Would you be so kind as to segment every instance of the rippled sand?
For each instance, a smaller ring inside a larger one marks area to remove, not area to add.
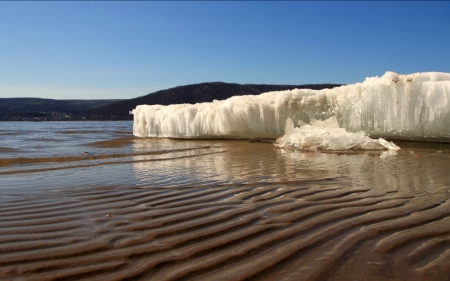
[[[0,176],[0,280],[301,280],[450,280],[450,151],[448,145],[422,145],[403,143],[400,153],[368,153],[352,155],[295,152],[276,149],[271,143],[251,143],[244,141],[201,141],[148,140],[134,143],[136,150],[149,145],[164,147],[169,143],[179,149],[98,159],[77,159],[64,166],[56,162],[52,169],[27,172],[28,167],[17,167]]]

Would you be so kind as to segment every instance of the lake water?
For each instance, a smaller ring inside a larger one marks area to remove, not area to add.
[[[0,122],[0,280],[20,280],[121,280],[125,279],[160,280],[190,279],[201,280],[238,280],[251,278],[265,280],[450,280],[450,144],[394,142],[402,148],[399,152],[330,153],[306,152],[278,149],[271,143],[242,140],[181,140],[158,138],[137,138],[132,135],[132,121],[118,122]]]

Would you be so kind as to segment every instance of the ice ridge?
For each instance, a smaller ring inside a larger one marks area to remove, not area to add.
[[[134,116],[133,134],[140,137],[161,137],[199,139],[229,138],[233,139],[246,138],[279,138],[285,134],[286,121],[289,117],[296,126],[311,125],[311,121],[335,118],[337,126],[349,132],[363,132],[371,137],[380,137],[394,139],[403,139],[450,142],[450,73],[429,72],[404,75],[387,71],[383,76],[366,78],[363,82],[330,89],[317,90],[299,89],[264,93],[256,96],[236,96],[225,100],[206,103],[167,105],[139,105],[131,112]]]

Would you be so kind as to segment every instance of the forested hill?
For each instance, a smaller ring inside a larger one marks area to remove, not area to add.
[[[72,120],[84,120],[82,113],[88,110],[107,105],[121,100],[117,99],[107,100],[61,100],[34,98],[0,98],[0,121],[16,121],[31,120],[37,121]]]
[[[334,88],[342,84],[317,84],[295,85],[276,85],[254,84],[241,84],[217,82],[210,82],[183,86],[157,91],[157,92],[133,99],[125,100],[87,111],[83,113],[91,119],[109,120],[107,119],[125,120],[134,118],[128,113],[138,105],[145,104],[151,105],[156,104],[166,105],[188,103],[192,104],[204,102],[210,102],[214,100],[223,100],[233,96],[250,95],[257,95],[265,92],[286,90],[298,88],[299,89],[317,89]]]
[[[0,121],[13,121],[32,120],[36,121],[57,120],[132,120],[133,116],[128,113],[139,104],[146,104],[150,105],[155,104],[168,105],[173,104],[209,102],[216,100],[223,100],[232,96],[251,95],[257,95],[265,92],[287,90],[296,88],[303,89],[320,89],[331,88],[341,86],[341,84],[320,84],[290,85],[240,84],[217,82],[212,82],[181,86],[159,91],[141,97],[125,100],[61,100],[30,98],[0,98]]]

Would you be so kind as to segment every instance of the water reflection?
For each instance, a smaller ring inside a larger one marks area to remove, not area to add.
[[[410,148],[394,153],[388,152],[380,154],[376,153],[350,154],[307,153],[298,151],[277,149],[271,143],[250,143],[246,141],[174,141],[166,138],[166,140],[136,144],[136,150],[141,146],[155,145],[163,149],[179,149],[184,148],[189,150],[160,155],[144,156],[135,156],[133,165],[136,178],[143,182],[157,186],[164,185],[243,183],[256,182],[279,182],[336,178],[341,180],[342,185],[358,188],[362,187],[379,190],[384,192],[399,191],[407,193],[433,192],[444,188],[448,188],[450,184],[450,177],[448,170],[450,159],[449,154],[430,149],[416,151],[412,154]]]
[[[408,144],[398,153],[344,155],[293,151],[279,149],[268,143],[251,143],[247,141],[184,141],[168,139],[133,139],[128,149],[133,152],[122,157],[62,163],[29,164],[25,166],[9,168],[20,170],[17,174],[9,175],[3,174],[0,178],[1,189],[22,190],[57,188],[67,188],[75,186],[102,185],[119,185],[124,187],[138,185],[147,188],[195,186],[252,183],[258,184],[292,182],[309,180],[336,179],[332,183],[347,188],[362,188],[385,192],[400,192],[406,194],[432,193],[441,190],[448,191],[450,186],[450,174],[448,170],[450,162],[450,151],[447,146],[433,147]],[[27,169],[41,168],[39,172],[27,173]],[[324,180],[323,184],[330,184]]]

